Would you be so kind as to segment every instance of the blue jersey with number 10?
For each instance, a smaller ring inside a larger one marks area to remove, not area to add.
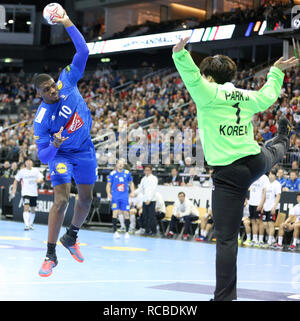
[[[46,104],[43,100],[37,111],[34,121],[34,133],[37,145],[41,145],[50,144],[53,140],[53,134],[57,133],[63,125],[64,128],[62,135],[64,137],[69,137],[59,148],[58,153],[81,150],[85,148],[84,144],[90,136],[90,133],[92,125],[92,120],[90,112],[87,106],[77,87],[77,82],[82,77],[82,73],[73,63],[64,69],[60,75],[57,84],[59,91],[59,102],[54,104]]]
[[[132,180],[133,180],[131,174],[128,170],[124,170],[121,172],[114,170],[109,175],[106,181],[111,183],[111,192],[113,199],[124,199],[128,198],[129,192],[129,185]]]

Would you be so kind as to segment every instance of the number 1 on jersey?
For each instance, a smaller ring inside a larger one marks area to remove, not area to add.
[[[240,122],[240,112],[241,110],[239,106],[239,102],[237,103],[231,107],[236,108],[237,108],[237,112],[236,113],[237,119],[236,123],[239,124]]]

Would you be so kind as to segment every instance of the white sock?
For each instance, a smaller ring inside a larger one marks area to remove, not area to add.
[[[25,211],[23,213],[23,219],[26,226],[29,226],[29,212]]]
[[[293,238],[293,245],[296,246],[297,244],[297,238]]]
[[[283,236],[278,236],[278,243],[281,247],[282,246],[283,238]]]
[[[204,236],[205,230],[206,229],[201,229],[201,236]]]
[[[247,234],[247,240],[249,240],[250,242],[251,238],[251,234]]]
[[[205,229],[203,232],[204,233],[201,233],[203,237],[206,237],[208,233]]]
[[[124,215],[122,214],[118,216],[118,218],[120,222],[121,228],[125,228],[125,222]]]
[[[136,219],[135,215],[130,215],[130,229],[135,229],[136,225]]]
[[[269,236],[268,243],[270,246],[273,242],[273,236]]]
[[[264,236],[263,235],[259,235],[259,242],[262,243],[263,243],[263,238]]]
[[[31,213],[30,211],[29,216],[29,224],[30,226],[34,224],[33,223],[35,219],[35,213]]]
[[[253,242],[257,242],[258,241],[257,234],[253,234]]]

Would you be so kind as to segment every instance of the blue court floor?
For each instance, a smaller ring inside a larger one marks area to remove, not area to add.
[[[123,234],[119,240],[113,239],[113,233],[90,230],[81,230],[79,234],[82,252],[85,258],[84,263],[79,263],[72,258],[67,250],[60,245],[57,246],[58,264],[49,278],[41,278],[38,273],[46,253],[47,225],[35,225],[35,231],[24,231],[22,223],[0,220],[0,301],[18,300],[91,301],[161,301],[208,301],[213,295],[215,280],[215,245],[211,244],[135,236],[131,236],[129,240],[125,240]],[[238,258],[238,300],[247,301],[280,301],[284,300],[300,301],[300,254],[287,252],[240,247]],[[61,234],[65,233],[63,228]]]

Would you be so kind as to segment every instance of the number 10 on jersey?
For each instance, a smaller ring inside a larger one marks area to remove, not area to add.
[[[69,119],[67,118],[71,115],[72,111],[68,106],[65,105],[64,104],[59,112],[59,116],[61,116],[67,119]]]

